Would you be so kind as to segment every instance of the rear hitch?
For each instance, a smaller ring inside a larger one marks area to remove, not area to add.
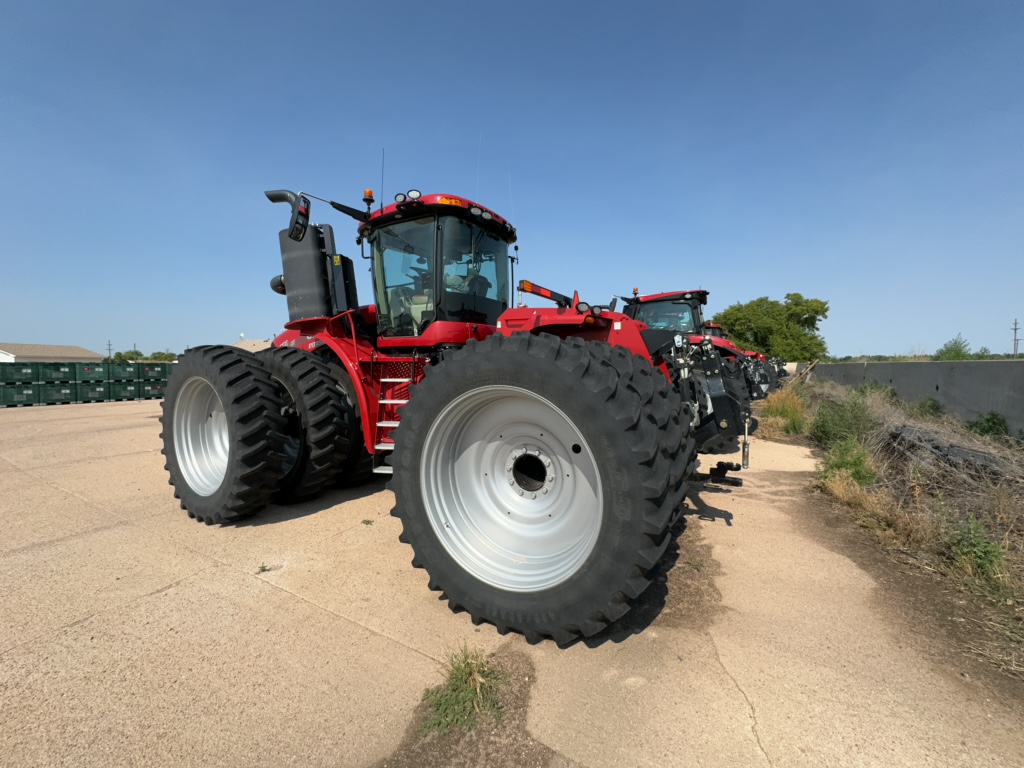
[[[719,462],[707,473],[694,472],[692,476],[693,481],[736,487],[743,487],[743,480],[740,478],[727,476],[727,472],[736,472],[741,470],[741,465],[733,462]]]

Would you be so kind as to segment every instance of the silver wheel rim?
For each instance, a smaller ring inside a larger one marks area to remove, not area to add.
[[[193,377],[185,382],[180,391],[175,404],[173,427],[175,451],[179,466],[186,481],[192,490],[202,496],[210,496],[220,487],[226,475],[229,457],[229,432],[223,404],[214,387],[203,378]]]
[[[600,530],[603,513],[602,481],[592,452],[573,422],[549,401],[529,391],[514,387],[488,386],[465,393],[447,405],[428,431],[421,459],[420,482],[428,519],[441,544],[463,569],[489,585],[513,592],[533,592],[557,586],[578,571],[592,552]]]

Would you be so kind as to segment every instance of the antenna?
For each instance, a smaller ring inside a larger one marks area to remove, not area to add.
[[[476,185],[475,198],[479,201],[479,190],[480,170],[482,150],[482,130],[479,134],[478,147],[478,157],[476,177]]]
[[[510,161],[507,161],[508,181],[509,192],[510,198],[510,207],[512,215],[512,220],[515,221],[516,217],[515,215],[514,202],[512,190],[511,174],[510,165]]]
[[[380,210],[383,211],[383,199],[385,198],[384,179],[384,170],[385,148],[382,147],[381,174],[380,204]]]

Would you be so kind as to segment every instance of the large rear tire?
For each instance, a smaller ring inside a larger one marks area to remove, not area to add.
[[[282,476],[284,419],[281,415],[281,403],[274,383],[252,354],[230,346],[203,346],[186,351],[172,368],[162,405],[163,452],[175,495],[190,517],[207,524],[232,522],[257,512],[268,503]]]
[[[341,394],[328,366],[311,354],[295,348],[281,347],[261,351],[255,356],[278,385],[278,393],[283,405],[281,413],[285,420],[284,474],[273,500],[283,504],[314,498],[325,487],[334,482],[342,468],[352,436],[350,426],[346,423]]]
[[[366,450],[365,445],[359,399],[354,382],[341,364],[336,361],[329,363],[331,374],[336,382],[337,390],[342,397],[346,412],[346,421],[353,436],[346,449],[341,471],[337,478],[337,485],[341,487],[352,487],[364,484],[373,478],[373,455]]]
[[[646,360],[599,345],[545,335],[516,334],[509,337],[495,335],[452,352],[415,387],[395,435],[393,488],[396,499],[392,514],[403,520],[403,540],[413,545],[415,566],[428,570],[430,589],[443,591],[452,609],[469,611],[475,623],[490,622],[501,632],[521,631],[531,643],[548,636],[560,644],[597,633],[629,610],[629,599],[639,596],[650,583],[649,570],[659,561],[669,541],[669,528],[686,492],[684,474],[692,444],[678,394]]]

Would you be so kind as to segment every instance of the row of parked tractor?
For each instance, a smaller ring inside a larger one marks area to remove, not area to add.
[[[618,297],[603,306],[514,279],[516,230],[496,212],[463,197],[408,191],[376,209],[368,189],[361,208],[279,189],[266,197],[291,208],[290,222],[279,234],[283,269],[270,286],[287,299],[289,321],[270,349],[257,354],[222,345],[193,348],[180,357],[167,385],[162,420],[165,462],[176,497],[191,517],[208,524],[234,522],[272,504],[311,500],[331,487],[364,483],[377,474],[387,475],[414,565],[428,570],[430,589],[441,591],[452,608],[534,641],[549,637],[562,644],[598,633],[625,614],[647,586],[669,542],[691,482],[742,483],[734,474],[748,463],[749,437],[756,428],[750,402],[766,396],[786,373],[781,362],[737,347],[718,326],[703,319],[708,293],[698,289]],[[373,277],[373,302],[359,303],[352,259],[338,250],[332,226],[311,221],[311,197],[355,220],[358,257],[368,260]],[[524,306],[523,295],[543,298],[542,306]],[[737,453],[742,462],[720,461],[716,457]]]

